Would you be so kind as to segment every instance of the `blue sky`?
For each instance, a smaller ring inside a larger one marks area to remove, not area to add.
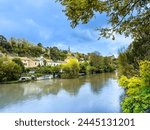
[[[62,49],[67,49],[69,45],[73,52],[77,51],[85,53],[96,51],[99,51],[103,55],[112,55],[112,54],[116,55],[119,48],[123,47],[127,47],[131,42],[131,38],[126,38],[122,36],[117,35],[115,41],[108,39],[103,38],[97,41],[98,37],[98,31],[96,31],[96,27],[102,27],[107,26],[107,18],[104,14],[102,15],[96,15],[96,18],[94,18],[87,24],[81,24],[74,29],[70,28],[70,22],[62,11],[63,7],[59,3],[55,3],[55,0],[0,0],[0,34],[4,35],[8,40],[10,37],[21,38],[27,39],[27,40],[36,44],[40,42],[46,47],[49,46],[56,46]]]

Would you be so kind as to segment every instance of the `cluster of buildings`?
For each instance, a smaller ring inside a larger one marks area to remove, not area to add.
[[[55,62],[51,60],[45,58],[41,56],[42,57],[35,58],[21,57],[19,57],[23,63],[26,69],[27,68],[32,68],[40,66],[58,66],[64,63],[67,63],[64,61],[59,61]]]
[[[52,60],[44,58],[43,56],[36,58],[22,57],[17,57],[11,56],[13,57],[9,56],[10,59],[19,58],[20,58],[26,69],[27,68],[32,68],[40,66],[58,66],[62,64],[64,64],[68,62],[70,58],[74,58],[76,57],[72,56],[71,55],[70,49],[69,49],[67,58],[63,61],[58,61],[56,62]],[[0,50],[0,57],[3,57],[4,55]]]

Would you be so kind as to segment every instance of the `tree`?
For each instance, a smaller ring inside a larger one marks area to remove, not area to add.
[[[89,56],[89,63],[91,67],[92,65],[95,69],[92,70],[96,72],[96,73],[103,72],[104,68],[103,70],[104,66],[104,59],[101,55],[100,57],[100,54],[96,52],[97,53],[93,52],[95,53],[90,53]]]
[[[7,39],[2,35],[0,35],[0,46],[4,46],[4,44],[7,44]]]
[[[61,76],[63,78],[75,78],[79,76],[79,69],[80,71],[79,62],[78,63],[77,59],[71,59],[67,62],[69,63],[67,63],[62,66],[62,70],[63,72]]]
[[[14,58],[12,61],[19,65],[21,68],[22,72],[26,71],[25,70],[24,64],[23,63],[20,58]]]
[[[66,52],[61,50],[56,47],[51,47],[50,49],[49,47],[50,55],[51,59],[54,61],[62,60],[62,61],[67,57],[67,53]]]
[[[6,49],[6,52],[12,52],[12,47],[7,40],[3,35],[0,35],[0,45],[3,49],[4,52]]]
[[[0,61],[0,82],[7,81],[17,80],[19,77],[21,73],[21,67],[14,62],[6,58],[1,58]]]
[[[133,42],[131,43],[127,49],[123,49],[125,50],[119,52],[118,62],[119,74],[120,76],[123,75],[130,77],[134,75],[139,75],[139,62],[143,60],[148,60],[149,62],[150,58],[150,48],[149,44],[150,46],[149,35],[144,33],[140,36],[142,37],[135,38]]]
[[[144,61],[140,62],[140,75],[139,77],[135,77],[127,78],[126,76],[122,76],[119,80],[119,84],[125,88],[126,90],[126,98],[124,98],[122,103],[121,104],[123,112],[128,112],[126,113],[132,112],[136,112],[134,113],[141,112],[149,112],[150,110],[150,61]]]
[[[142,61],[144,62],[140,62],[140,75],[142,79],[143,86],[148,87],[150,88],[150,61]]]
[[[93,18],[94,17],[96,13],[106,13],[109,19],[108,18],[108,23],[111,24],[111,27],[101,28],[97,29],[100,30],[100,35],[105,37],[107,38],[111,36],[115,33],[123,34],[123,33],[127,36],[131,35],[130,34],[134,37],[136,37],[140,36],[143,32],[147,32],[150,28],[150,17],[149,0],[55,0],[60,2],[65,8],[63,11],[64,11],[69,20],[71,20],[71,25],[72,27],[76,27],[80,22],[84,23],[84,24],[89,22],[91,18]]]
[[[38,43],[37,46],[39,47],[43,47],[42,43]]]
[[[84,63],[80,63],[80,73],[85,73],[86,75],[87,71],[87,66],[89,65],[88,62],[82,62]]]
[[[51,68],[51,72],[52,72],[54,78],[55,78],[57,73],[58,77],[60,75],[60,71],[61,67],[59,66],[52,66]]]

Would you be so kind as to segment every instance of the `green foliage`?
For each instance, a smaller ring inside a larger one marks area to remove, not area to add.
[[[78,63],[77,59],[71,59],[67,62],[69,63],[67,63],[62,66],[62,70],[63,72],[61,76],[63,78],[75,78],[79,76],[79,69],[80,71],[79,62]]]
[[[92,69],[96,72],[95,73],[103,72],[104,62],[104,58],[98,54],[96,53],[92,53],[90,54],[89,55],[89,62],[90,66],[94,67],[95,69],[96,70]]]
[[[121,76],[121,79],[120,77],[119,82],[120,86],[125,87],[123,88],[127,88],[129,83],[129,79],[125,76]]]
[[[125,88],[126,88],[126,93],[128,97],[125,98],[122,103],[122,108],[123,112],[145,112],[150,110],[150,83],[149,85],[150,79],[150,62],[148,61],[144,61],[140,62],[140,76],[142,77],[136,77],[128,78],[125,76],[121,76],[121,78],[119,80],[119,84]]]
[[[134,88],[138,87],[138,89],[141,85],[141,79],[137,77],[133,77],[129,79],[128,87],[126,88]]]
[[[51,72],[53,75],[54,78],[57,74],[59,76],[60,75],[61,67],[62,66],[52,66],[51,68]]]
[[[23,63],[20,58],[14,58],[12,61],[19,65],[21,68],[22,72],[26,71],[25,70],[24,64]]]
[[[1,58],[0,61],[0,82],[7,81],[17,80],[20,76],[21,72],[21,67],[19,65],[12,61],[6,58]]]
[[[95,73],[97,69],[96,68],[96,67],[88,65],[86,69],[86,73],[88,74],[92,74]]]
[[[36,72],[36,73],[45,74],[51,74],[51,66],[40,66],[42,67],[37,67]]]
[[[87,73],[87,70],[88,62],[82,62],[84,63],[80,63],[80,71],[78,72],[83,73]]]
[[[125,0],[119,1],[115,0],[55,0],[58,1],[65,7],[63,13],[64,11],[69,20],[71,20],[71,27],[75,27],[81,22],[85,24],[89,22],[96,14],[97,12],[101,14],[102,13],[106,13],[108,18],[108,23],[112,26],[109,28],[100,28],[100,35],[107,38],[111,36],[114,38],[113,35],[115,33],[123,34],[123,33],[127,36],[131,34],[133,37],[137,37],[141,36],[143,32],[150,30],[150,20],[149,13],[150,15],[149,4],[149,0]]]
[[[143,60],[148,60],[149,62],[150,58],[150,46],[149,35],[143,32],[143,34],[139,37],[134,40],[126,50],[122,51],[119,53],[118,62],[118,66],[119,76],[124,75],[128,77],[137,76],[141,75],[139,73],[139,62]]]
[[[7,40],[3,35],[0,35],[0,46],[3,53],[12,52],[12,48],[8,41]]]
[[[50,56],[53,61],[56,61],[61,60],[62,61],[66,59],[67,57],[67,52],[65,51],[60,50],[56,47],[51,47],[50,49],[49,47],[50,55]]]
[[[142,85],[146,87],[149,87],[150,89],[150,61],[142,61],[144,62],[140,62],[140,75],[142,79]]]
[[[42,48],[43,47],[42,43],[38,43],[37,46]]]
[[[107,72],[111,72],[115,70],[115,65],[114,58],[115,60],[114,56],[110,56],[106,57],[101,56],[99,53],[95,52],[94,53],[90,53],[89,56],[89,64],[91,67],[91,68],[89,67],[88,70],[92,71],[93,74],[93,72],[96,73]]]
[[[119,77],[123,75],[128,76],[126,77],[131,77],[136,74],[134,67],[131,63],[130,65],[129,63],[126,52],[121,52],[118,57],[118,75]]]
[[[139,94],[140,90],[140,88],[136,87],[138,88],[128,88],[126,92],[127,95],[130,96]]]
[[[148,111],[146,110],[150,110],[150,94],[142,94],[140,95],[132,96],[125,98],[121,105],[122,105],[123,112],[128,113],[142,113]]]

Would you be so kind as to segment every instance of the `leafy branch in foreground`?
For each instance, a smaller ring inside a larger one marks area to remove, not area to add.
[[[103,14],[101,13],[106,13],[109,19],[108,22],[111,26],[112,27],[100,28],[97,29],[100,31],[100,36],[108,38],[112,36],[114,39],[114,34],[116,33],[121,34],[125,34],[125,36],[129,36],[130,35],[134,38],[142,35],[143,32],[148,32],[149,29],[150,31],[150,10],[149,6],[150,0],[56,0],[56,1],[61,3],[65,8],[63,11],[71,22],[71,26],[74,28],[75,27],[80,23],[86,24],[87,23],[98,13]]]

